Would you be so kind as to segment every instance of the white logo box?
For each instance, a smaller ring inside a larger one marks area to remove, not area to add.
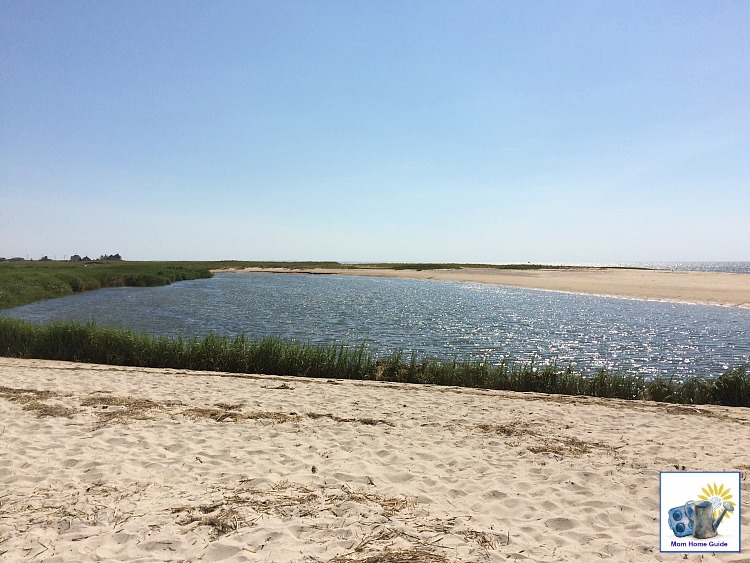
[[[678,471],[660,473],[660,552],[741,552],[741,472],[697,472]],[[701,534],[700,529],[694,529],[696,504],[699,508],[699,521],[706,522],[704,517],[712,513],[713,525],[708,525],[708,535],[713,533],[717,534],[710,537],[695,537]],[[712,504],[710,508],[705,505],[706,500]]]

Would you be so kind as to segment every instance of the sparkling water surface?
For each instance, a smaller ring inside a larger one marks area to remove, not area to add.
[[[579,262],[573,263],[555,262],[545,263],[549,265],[576,266],[603,267],[616,267],[639,268],[663,270],[684,271],[719,272],[732,273],[750,273],[750,262],[744,261],[685,261],[681,262],[622,262],[608,263],[604,262],[592,263],[585,263]]]
[[[250,338],[275,336],[313,342],[344,342],[351,345],[365,344],[379,358],[397,350],[441,359],[482,359],[497,363],[505,359],[571,364],[588,374],[602,368],[617,372],[682,379],[691,376],[714,378],[730,368],[750,362],[750,309],[615,298],[457,282],[322,275],[244,274],[221,273],[212,278],[153,288],[110,288],[32,304],[1,312],[6,316],[42,323],[56,320],[93,321],[100,325],[123,327],[155,335],[191,337],[214,333],[231,336],[243,333]]]

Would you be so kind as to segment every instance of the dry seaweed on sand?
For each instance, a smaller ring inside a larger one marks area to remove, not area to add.
[[[295,422],[299,420],[299,416],[295,414],[290,414],[272,411],[256,411],[247,414],[245,417],[253,420],[269,420],[280,423],[291,422]]]
[[[60,405],[52,405],[38,401],[31,401],[23,405],[23,410],[30,411],[37,415],[39,417],[53,417],[70,418],[77,412],[77,410]]]
[[[23,389],[0,386],[0,397],[10,401],[21,405],[23,410],[32,412],[39,417],[58,417],[69,418],[78,411],[58,404],[50,404],[43,401],[60,396],[52,391],[45,390]]]
[[[282,383],[277,386],[272,387],[270,386],[262,386],[260,387],[264,389],[277,390],[293,390],[296,388],[291,386],[290,386],[285,383]]]
[[[345,418],[329,413],[320,413],[310,412],[306,415],[314,420],[322,418],[327,418],[336,422],[343,423],[356,422],[367,425],[376,425],[381,424],[393,427],[395,425],[388,420],[363,417],[359,418]]]
[[[417,549],[395,550],[386,550],[373,554],[361,556],[343,555],[330,560],[329,563],[450,563],[451,560],[442,555],[422,549],[416,548]]]
[[[88,525],[111,524],[115,526],[131,518],[132,513],[122,509],[130,504],[121,502],[134,497],[139,498],[150,485],[136,482],[129,485],[113,486],[102,481],[98,481],[84,486],[80,483],[68,483],[36,487],[28,494],[12,496],[0,503],[0,520],[12,516],[16,532],[23,533],[42,527],[54,528],[59,532],[65,532],[78,525]]]
[[[286,518],[294,516],[298,517],[313,516],[317,515],[317,509],[312,503],[320,498],[310,490],[302,485],[281,482],[270,489],[263,490],[250,488],[240,488],[235,490],[233,494],[224,496],[221,501],[195,506],[182,506],[171,509],[173,514],[183,513],[182,517],[177,520],[177,524],[185,526],[195,523],[199,526],[209,526],[212,537],[219,537],[250,525],[262,515],[271,515]],[[250,518],[244,509],[249,507],[252,511]]]
[[[326,503],[333,506],[332,508],[345,502],[370,503],[378,505],[381,507],[383,515],[387,517],[393,516],[404,509],[413,507],[414,503],[413,499],[409,497],[388,497],[375,493],[364,491],[351,491],[348,487],[326,496]]]
[[[612,450],[611,446],[597,442],[586,442],[574,437],[562,436],[554,436],[549,434],[541,435],[537,432],[529,428],[526,424],[519,420],[515,420],[505,424],[478,424],[477,428],[491,434],[497,434],[509,437],[527,437],[536,442],[526,446],[527,450],[533,453],[547,453],[562,456],[570,455],[579,456],[590,453],[594,448]]]
[[[196,407],[182,411],[180,414],[192,419],[209,419],[218,422],[236,422],[245,418],[245,415],[236,411],[219,408],[206,408]]]
[[[540,443],[526,447],[533,453],[549,453],[563,457],[567,455],[579,456],[590,453],[595,448],[611,449],[604,444],[596,442],[587,442],[571,437],[557,437],[544,440]]]
[[[383,515],[390,518],[400,511],[412,505],[413,501],[407,498],[391,498],[367,492],[358,492],[345,489],[329,494],[318,492],[303,484],[281,481],[269,487],[258,488],[241,486],[224,491],[221,498],[205,504],[189,506],[177,506],[170,511],[174,514],[181,514],[176,523],[183,526],[194,524],[208,527],[212,536],[218,537],[250,525],[263,516],[270,516],[283,519],[296,518],[315,518],[327,511],[335,512],[344,503],[373,503],[380,507]],[[383,540],[382,532],[378,535],[370,536],[360,543],[361,548],[372,542]],[[389,530],[393,537],[404,536],[403,532]]]
[[[508,545],[510,541],[509,539],[510,533],[506,536],[473,530],[466,530],[460,533],[467,541],[472,541],[484,549],[496,549],[502,545]]]
[[[57,396],[56,392],[45,390],[28,389],[0,386],[0,398],[4,398],[16,402],[23,404],[32,400],[45,400],[49,398]]]
[[[210,530],[210,535],[214,538],[218,538],[238,530],[243,527],[247,526],[249,522],[245,521],[235,508],[231,506],[225,506],[221,503],[216,504],[196,507],[179,507],[172,510],[173,513],[185,512],[185,515],[176,522],[185,526],[195,523],[199,526],[207,526]]]
[[[223,403],[215,403],[213,406],[220,409],[228,411],[239,411],[244,405],[244,403]]]
[[[147,420],[151,412],[155,410],[162,410],[167,404],[160,403],[147,399],[132,397],[120,397],[100,394],[96,394],[83,398],[80,402],[81,406],[88,406],[100,409],[95,412],[99,418],[99,427],[100,427],[110,422],[115,423],[130,420]]]
[[[236,410],[232,410],[221,408],[212,408],[196,407],[184,410],[179,414],[194,419],[209,419],[218,422],[238,422],[242,420],[269,420],[273,422],[281,423],[292,422],[298,420],[298,415],[272,411],[256,411],[248,413],[243,413]]]
[[[226,502],[230,503],[235,506],[248,506],[258,513],[263,514],[271,514],[284,517],[292,515],[301,516],[311,516],[317,514],[319,507],[314,504],[320,497],[311,489],[301,484],[281,481],[269,489],[260,489],[249,487],[242,487],[235,490],[235,494],[226,498]]]
[[[504,424],[494,424],[486,423],[478,424],[477,427],[485,432],[495,434],[500,434],[506,436],[518,436],[531,435],[535,434],[526,424],[519,420],[515,420]]]

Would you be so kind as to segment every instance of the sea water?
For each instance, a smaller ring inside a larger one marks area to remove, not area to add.
[[[255,274],[221,273],[210,279],[181,282],[169,286],[149,288],[111,288],[36,303],[1,312],[6,316],[41,323],[71,320],[125,328],[154,335],[190,337],[214,333],[231,336],[241,334],[253,339],[272,335],[302,342],[363,344],[378,358],[401,349],[407,357],[489,361],[497,364],[505,359],[542,364],[553,361],[590,374],[603,368],[614,372],[680,379],[693,376],[712,378],[750,361],[750,309],[616,298],[458,282],[321,275]]]

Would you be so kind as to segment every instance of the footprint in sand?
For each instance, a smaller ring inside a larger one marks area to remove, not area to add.
[[[571,530],[577,527],[579,524],[577,521],[569,518],[561,517],[556,518],[552,518],[545,521],[545,525],[549,527],[551,530],[558,531],[564,531]]]

